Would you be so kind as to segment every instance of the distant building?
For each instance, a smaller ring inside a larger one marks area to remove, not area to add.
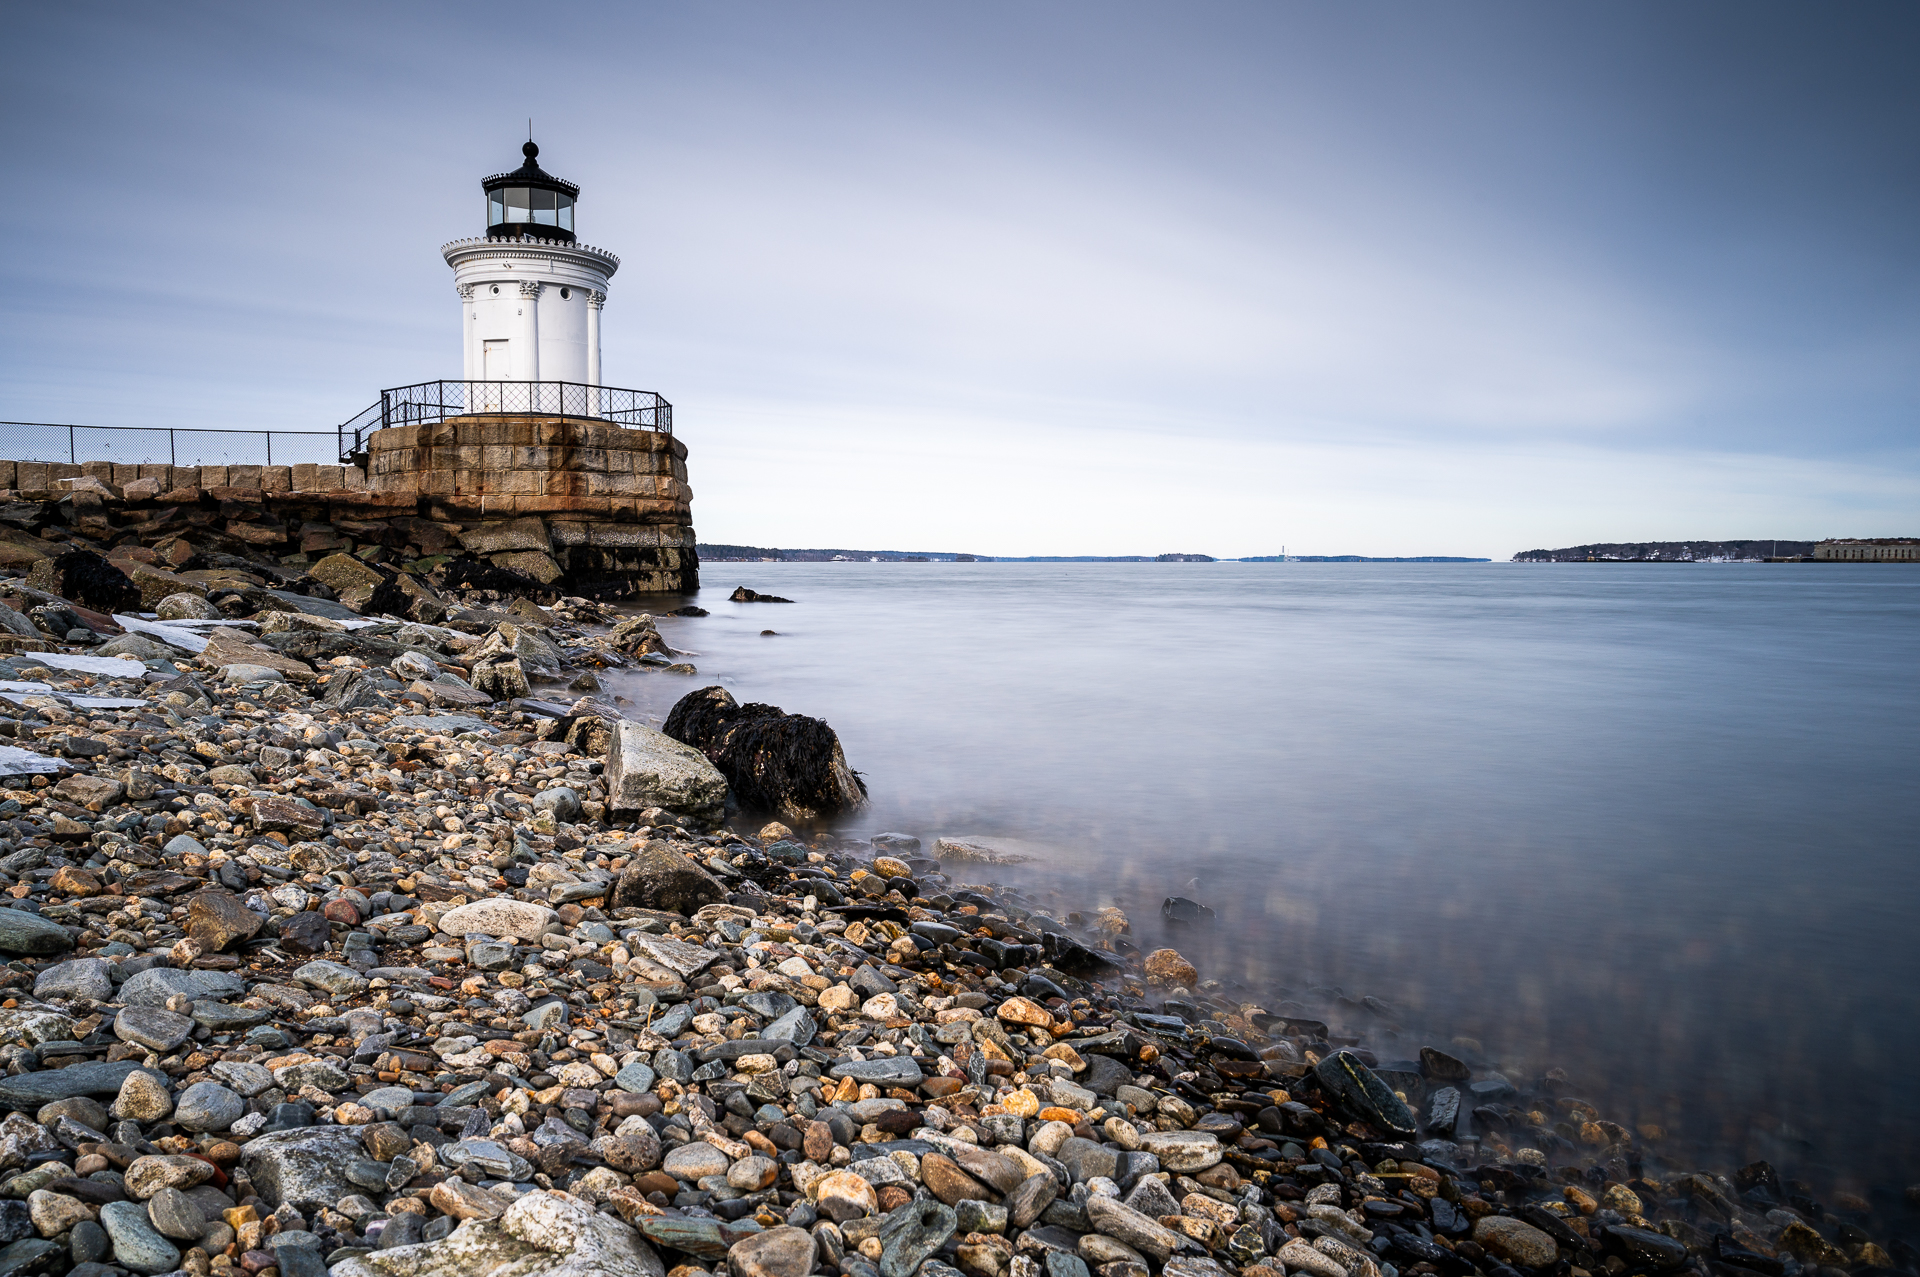
[[[1817,543],[1811,556],[1817,560],[1904,561],[1920,561],[1920,538],[1872,538],[1868,539],[1830,539]]]

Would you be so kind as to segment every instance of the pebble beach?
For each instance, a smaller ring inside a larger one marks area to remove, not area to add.
[[[0,793],[0,1061],[0,1273],[405,1277],[484,1273],[746,1277],[1282,1277],[1622,1277],[1630,1272],[1785,1277],[1914,1270],[1917,1254],[1876,1204],[1787,1180],[1772,1168],[1669,1165],[1659,1135],[1596,1110],[1559,1071],[1512,1077],[1448,1039],[1402,1059],[1293,1005],[1224,985],[1175,949],[1140,950],[1119,909],[1058,910],[995,880],[991,849],[928,832],[853,839],[762,813],[623,806],[618,741],[636,730],[600,685],[608,669],[696,685],[647,619],[572,598],[551,606],[483,597],[437,624],[267,608],[248,617],[180,616],[102,646],[54,641],[0,659],[5,775]]]

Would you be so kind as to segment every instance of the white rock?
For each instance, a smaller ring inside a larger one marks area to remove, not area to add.
[[[653,806],[698,817],[718,819],[723,813],[727,787],[726,779],[701,752],[637,722],[620,722],[606,758],[607,807],[615,811],[636,811]]]
[[[536,903],[502,898],[488,898],[448,910],[438,921],[438,928],[449,935],[460,936],[477,933],[496,938],[511,938],[528,941],[535,941],[557,917],[556,910]]]
[[[1142,1148],[1159,1159],[1163,1169],[1179,1173],[1189,1173],[1208,1168],[1221,1162],[1222,1152],[1217,1138],[1209,1132],[1178,1130],[1146,1133],[1142,1138]]]
[[[476,1277],[481,1274],[510,1274],[514,1277],[664,1277],[664,1266],[653,1248],[628,1225],[581,1202],[537,1190],[517,1198],[497,1220],[467,1220],[441,1241],[392,1248],[343,1261],[329,1269],[330,1277]]]

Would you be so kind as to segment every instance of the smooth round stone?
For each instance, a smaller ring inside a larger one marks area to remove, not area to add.
[[[246,1101],[226,1086],[213,1082],[200,1082],[187,1087],[175,1100],[174,1122],[192,1132],[223,1132],[248,1111]]]
[[[579,795],[571,787],[557,786],[540,791],[534,795],[531,806],[535,809],[551,811],[556,820],[567,823],[577,822],[583,813]]]
[[[389,1113],[395,1113],[414,1104],[413,1092],[407,1087],[390,1086],[379,1088],[363,1096],[360,1102],[370,1108],[385,1110]]]
[[[666,1155],[661,1169],[678,1179],[693,1182],[711,1176],[724,1176],[731,1164],[725,1153],[703,1141],[694,1141],[675,1149]]]
[[[859,1175],[850,1171],[837,1171],[822,1178],[817,1185],[817,1206],[821,1213],[838,1223],[844,1223],[878,1211],[878,1198],[874,1187]]]
[[[661,1144],[658,1137],[645,1122],[636,1122],[630,1130],[623,1130],[611,1138],[604,1147],[603,1158],[616,1170],[629,1175],[643,1173],[659,1165],[661,1158]]]
[[[628,1093],[641,1094],[650,1091],[656,1080],[656,1075],[653,1069],[638,1060],[623,1067],[616,1073],[614,1080],[617,1086]]]
[[[232,685],[266,682],[283,682],[286,676],[277,669],[249,663],[235,663],[221,667],[219,673],[223,682]]]
[[[1530,1268],[1550,1267],[1558,1261],[1558,1248],[1553,1238],[1541,1230],[1516,1218],[1488,1215],[1477,1221],[1472,1237],[1476,1243],[1495,1255],[1519,1266]]]
[[[155,605],[155,615],[160,620],[201,620],[220,619],[222,615],[216,607],[201,595],[186,592],[167,595]]]
[[[92,1221],[84,1221],[74,1226],[71,1234],[70,1249],[73,1261],[76,1265],[100,1262],[109,1253],[111,1243],[109,1236],[99,1223]]]
[[[812,1271],[816,1255],[814,1238],[801,1228],[780,1226],[750,1235],[731,1246],[727,1255],[729,1271],[739,1277],[805,1277]]]
[[[112,1242],[114,1260],[120,1265],[136,1273],[155,1274],[170,1272],[178,1266],[182,1253],[151,1225],[145,1204],[138,1202],[114,1202],[101,1207],[101,1223]]]
[[[148,1218],[157,1231],[167,1238],[184,1241],[195,1241],[206,1231],[206,1217],[199,1204],[186,1193],[176,1188],[164,1188],[147,1201]]]
[[[770,1159],[759,1155],[753,1155],[741,1159],[730,1166],[726,1173],[728,1186],[747,1192],[754,1192],[771,1186],[778,1177],[779,1166]]]

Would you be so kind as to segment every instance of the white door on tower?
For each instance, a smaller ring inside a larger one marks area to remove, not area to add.
[[[483,344],[482,375],[484,384],[480,387],[480,409],[490,411],[501,411],[502,387],[499,383],[509,380],[511,373],[509,340],[486,340]]]

